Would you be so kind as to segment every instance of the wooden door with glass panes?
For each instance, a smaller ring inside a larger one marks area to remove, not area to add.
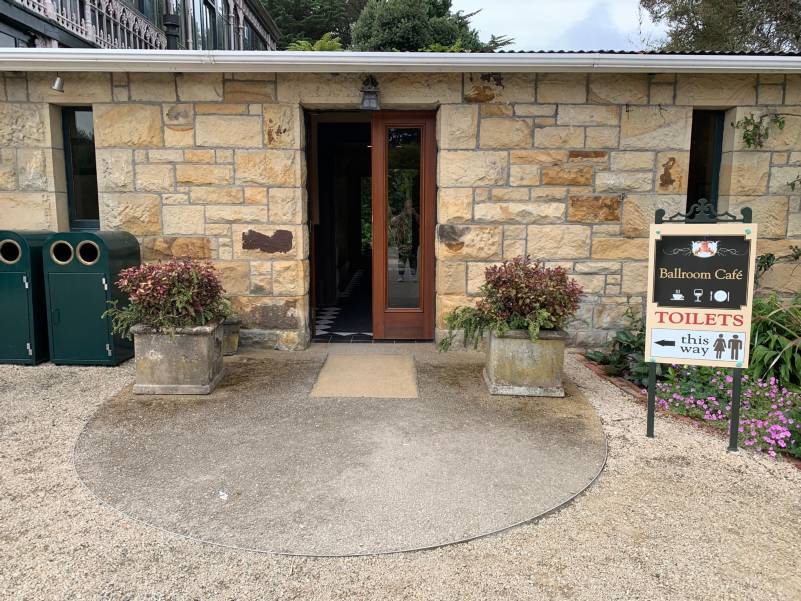
[[[434,332],[434,239],[436,192],[436,159],[435,116],[434,112],[380,111],[372,116],[372,130],[373,306],[373,334],[375,339],[432,339]]]

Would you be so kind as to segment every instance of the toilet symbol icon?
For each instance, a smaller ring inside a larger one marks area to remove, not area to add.
[[[727,344],[730,351],[731,360],[735,361],[739,359],[739,353],[743,346],[743,341],[739,339],[739,335],[734,334]]]

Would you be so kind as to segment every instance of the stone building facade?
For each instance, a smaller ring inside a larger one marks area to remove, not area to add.
[[[622,324],[628,307],[641,308],[646,288],[647,232],[655,209],[685,210],[693,109],[714,108],[726,111],[720,174],[720,208],[752,207],[760,229],[760,252],[788,255],[790,244],[801,244],[801,202],[788,183],[801,173],[801,76],[780,74],[450,73],[377,73],[382,108],[437,110],[437,137],[436,321],[443,328],[443,314],[461,304],[474,302],[487,265],[524,254],[564,267],[583,285],[586,295],[570,330],[579,345],[603,344]],[[93,108],[101,229],[125,229],[139,237],[145,261],[186,255],[211,260],[218,267],[234,305],[254,337],[279,348],[301,348],[309,342],[309,254],[304,109],[359,109],[363,73],[67,73],[63,95],[50,90],[54,72],[5,72],[0,79],[0,228],[68,229],[59,106],[90,104]],[[748,149],[731,124],[749,113],[788,112],[783,130],[775,128],[762,148]],[[763,278],[762,287],[787,293],[801,291],[801,274],[792,263],[780,263]]]

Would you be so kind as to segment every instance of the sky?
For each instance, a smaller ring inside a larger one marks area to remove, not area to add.
[[[645,11],[639,12],[639,0],[493,0],[453,0],[453,9],[471,12],[481,9],[480,13],[472,17],[472,24],[479,32],[482,40],[487,41],[491,34],[504,34],[515,38],[515,44],[506,49],[515,50],[632,50],[642,49],[644,40],[654,41],[662,36],[662,29],[651,22]]]

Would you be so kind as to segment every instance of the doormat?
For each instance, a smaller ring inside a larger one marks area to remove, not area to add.
[[[380,398],[418,398],[416,366],[411,355],[372,355],[329,355],[319,374],[311,393],[311,397],[357,397]]]

